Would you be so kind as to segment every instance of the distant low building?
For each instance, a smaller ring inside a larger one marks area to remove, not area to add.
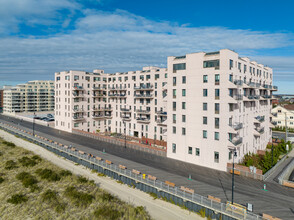
[[[285,105],[283,106],[279,105],[272,109],[272,123],[276,126],[274,127],[279,127],[284,128],[286,124],[286,116],[287,118],[287,127],[289,128],[293,128],[294,130],[294,104]]]
[[[3,109],[3,89],[0,89],[0,113],[2,113]]]

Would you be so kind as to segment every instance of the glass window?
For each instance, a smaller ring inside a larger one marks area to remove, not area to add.
[[[177,64],[173,64],[173,71],[175,74],[177,70],[185,70],[186,68],[186,63],[181,63]]]
[[[211,60],[207,61],[204,61],[203,64],[203,68],[210,68],[215,67],[215,69],[219,69],[220,61],[218,60]]]
[[[182,96],[185,97],[186,95],[186,89],[182,89]]]
[[[203,103],[203,110],[206,111],[207,111],[208,107],[207,103]]]
[[[161,77],[160,76],[159,74],[155,74],[155,80],[156,80]],[[147,76],[148,76],[148,75],[147,74]],[[148,78],[147,77],[147,79],[148,79]]]
[[[203,117],[203,124],[207,125],[207,117]]]
[[[229,160],[233,159],[232,158],[232,151],[229,151]]]
[[[192,154],[192,147],[188,147],[188,154]]]
[[[173,102],[173,110],[176,110],[176,102]]]
[[[186,109],[186,102],[182,102],[182,109]]]
[[[176,114],[173,114],[173,123],[176,123]]]
[[[219,103],[215,103],[215,114],[219,114],[220,108],[220,104]]]
[[[186,76],[182,76],[182,84],[186,84]]]
[[[182,128],[182,135],[186,135],[186,128]]]
[[[229,81],[232,82],[233,82],[233,75],[231,73],[229,76]]]
[[[219,74],[215,74],[215,84],[219,84],[220,80],[220,75]]]
[[[176,98],[176,89],[173,89],[173,98]]]
[[[215,132],[215,140],[219,140],[219,132]]]
[[[219,152],[214,152],[214,161],[215,163],[219,163]]]
[[[229,64],[230,71],[233,67],[233,60],[230,59]]]
[[[203,83],[207,83],[208,81],[208,75],[203,75]]]
[[[182,122],[186,122],[186,115],[182,115]]]
[[[205,130],[203,130],[203,138],[207,139],[205,138],[207,138],[207,131]]]
[[[176,153],[176,144],[174,142],[172,145],[172,152],[175,153]]]
[[[200,149],[198,148],[196,148],[195,153],[196,156],[200,156]]]
[[[176,128],[177,127],[173,126],[173,134],[176,134]]]
[[[207,89],[203,89],[203,96],[206,97],[208,96],[208,90]]]
[[[176,86],[176,77],[173,77],[173,86]]]
[[[215,118],[215,128],[219,128],[219,118]]]
[[[215,99],[219,99],[220,93],[220,89],[215,89]]]

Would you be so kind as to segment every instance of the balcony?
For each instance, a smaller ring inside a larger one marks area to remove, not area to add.
[[[271,123],[276,126],[277,125],[277,121],[272,121]]]
[[[73,108],[73,112],[77,112],[75,113],[80,112],[81,112],[85,111],[81,108]]]
[[[83,90],[83,87],[81,86],[73,86],[73,90]]]
[[[242,86],[243,85],[243,81],[241,80],[236,80],[235,79],[234,84],[238,86]]]
[[[106,117],[104,115],[100,114],[93,114],[92,117],[94,119],[103,119]]]
[[[75,121],[80,120],[84,120],[84,117],[82,116],[74,116],[71,118]]]
[[[270,95],[263,95],[262,97],[265,99],[271,99],[273,97]]]
[[[271,90],[277,91],[278,89],[278,87],[277,86],[273,86]]]
[[[235,130],[239,130],[243,128],[243,123],[236,123],[232,125],[229,125]]]
[[[150,110],[147,110],[137,109],[136,112],[142,114],[150,114]]]
[[[127,98],[126,95],[127,94],[118,94],[118,97],[121,98]]]
[[[141,86],[136,86],[135,85],[134,90],[153,90],[153,85],[147,85],[149,86],[145,85],[139,85]]]
[[[109,90],[116,91],[126,91],[127,89],[128,88],[116,87],[110,87]]]
[[[95,91],[105,91],[107,89],[103,87],[93,87],[92,90]]]
[[[241,144],[243,140],[242,137],[234,137],[233,139],[229,140],[233,145],[237,146]]]
[[[131,117],[123,116],[121,116],[122,120],[125,121],[131,121]]]
[[[161,119],[158,119],[156,122],[158,125],[167,126],[166,122],[166,118],[165,120]]]
[[[92,96],[95,97],[105,97],[106,95],[107,94],[99,93],[92,93]]]
[[[265,116],[257,116],[255,119],[259,122],[261,123],[265,121]]]
[[[102,108],[93,108],[91,109],[95,112],[100,112],[105,110]]]
[[[132,109],[124,108],[120,108],[121,111],[126,112],[130,112],[131,110]]]
[[[167,112],[163,111],[157,111],[156,113],[161,116],[167,116]]]
[[[148,99],[153,98],[153,95],[149,94],[135,94],[135,96],[134,94],[135,98],[147,98]]]
[[[254,98],[255,99],[257,100],[260,99],[260,95],[255,95]]]
[[[150,119],[146,118],[138,118],[136,119],[138,123],[150,123]]]
[[[110,113],[105,113],[105,118],[109,119],[113,117],[112,116]]]
[[[106,111],[112,111],[112,107],[104,107],[101,109],[104,109]]]
[[[261,134],[264,133],[264,127],[256,127],[255,130]]]

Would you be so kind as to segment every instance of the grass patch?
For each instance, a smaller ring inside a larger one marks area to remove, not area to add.
[[[94,216],[98,219],[108,219],[115,220],[120,218],[121,216],[122,218],[122,213],[119,211],[114,209],[113,207],[109,206],[104,206],[100,207],[96,210],[94,212]]]
[[[87,183],[88,181],[88,179],[82,176],[78,176],[78,182],[81,183]]]
[[[46,169],[37,169],[36,174],[40,177],[42,178],[40,179],[45,179],[49,181],[59,181],[61,178],[56,172],[50,169],[44,168]]]
[[[81,207],[86,207],[91,204],[93,199],[95,197],[90,194],[82,192],[79,192],[75,187],[71,186],[72,187],[67,187],[64,193],[64,195],[72,201],[76,206]]]
[[[18,160],[18,161],[22,166],[27,167],[32,167],[36,165],[36,163],[37,165],[39,161],[38,160],[33,158],[33,157],[30,158],[26,156],[23,157],[19,159]]]
[[[4,141],[1,143],[7,146],[13,148],[17,146],[14,144],[14,143],[6,141]]]
[[[16,175],[16,179],[20,180],[22,182],[23,186],[27,188],[31,188],[32,191],[34,191],[39,188],[37,186],[38,181],[37,180],[34,176],[27,172],[22,172]]]
[[[27,202],[28,200],[27,196],[26,196],[22,194],[15,194],[11,196],[7,201],[9,203],[15,204],[15,205]]]
[[[63,170],[59,172],[59,175],[63,177],[72,176],[72,172],[71,172],[67,170]]]
[[[7,162],[6,160],[5,167],[6,170],[11,170],[17,168],[18,168],[17,163],[13,160],[8,160]]]
[[[63,203],[59,202],[59,199],[56,192],[50,189],[49,189],[46,191],[41,195],[42,201],[47,203],[54,207],[55,211],[58,213],[60,213],[64,211],[66,207],[67,206]]]
[[[4,178],[2,177],[0,177],[0,184],[4,182]]]

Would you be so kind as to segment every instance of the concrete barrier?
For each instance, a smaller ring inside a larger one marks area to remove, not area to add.
[[[122,169],[126,169],[126,166],[119,164],[119,168]]]
[[[216,197],[214,197],[210,195],[209,194],[207,198],[216,202],[217,202],[221,203],[221,199]]]
[[[112,162],[108,160],[105,160],[106,163],[110,165],[112,164]]]
[[[284,180],[282,185],[285,186],[289,187],[294,188],[294,182],[292,182]]]
[[[277,218],[267,214],[263,213],[262,215],[262,219],[265,220],[282,220],[279,218]]]
[[[171,186],[171,187],[175,187],[175,183],[173,183],[169,181],[165,181],[165,184]]]
[[[138,175],[142,173],[141,172],[137,170],[133,169],[132,168],[132,172]]]
[[[151,180],[156,180],[157,178],[157,177],[150,175],[148,175],[148,178]]]

